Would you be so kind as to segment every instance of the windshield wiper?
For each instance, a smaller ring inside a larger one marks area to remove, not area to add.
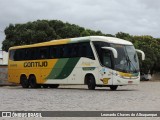
[[[134,68],[134,71],[133,72],[138,72],[138,70],[136,69],[136,66],[133,64],[128,55],[126,55],[126,61],[127,61],[127,65],[129,65],[130,69],[131,70],[131,63]],[[130,72],[131,72],[131,71]]]

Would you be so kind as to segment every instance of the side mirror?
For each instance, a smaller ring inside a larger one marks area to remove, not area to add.
[[[106,49],[112,51],[114,58],[118,58],[118,54],[116,49],[112,47],[101,47],[102,49]]]
[[[136,52],[141,53],[142,57],[142,60],[145,60],[145,56],[144,52],[138,49],[136,49]]]

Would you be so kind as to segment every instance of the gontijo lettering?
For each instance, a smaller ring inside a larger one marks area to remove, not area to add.
[[[41,62],[24,62],[24,67],[47,67],[48,66],[48,62],[47,61],[43,61]]]

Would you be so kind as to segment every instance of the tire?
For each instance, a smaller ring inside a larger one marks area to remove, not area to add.
[[[119,85],[112,85],[111,87],[110,85],[110,90],[114,91],[117,90],[118,86]]]
[[[29,84],[31,87],[32,88],[40,88],[41,86],[37,84],[36,79],[36,77],[34,76],[30,76],[29,80]]]
[[[87,77],[87,81],[88,89],[90,90],[94,90],[96,86],[95,79],[93,75],[91,75]]]
[[[20,78],[20,83],[23,88],[29,88],[29,82],[26,76],[24,75],[23,74]]]
[[[58,88],[59,86],[59,84],[50,84],[49,87],[52,88]]]
[[[45,84],[41,86],[43,86],[43,88],[47,88],[50,87],[46,84]]]

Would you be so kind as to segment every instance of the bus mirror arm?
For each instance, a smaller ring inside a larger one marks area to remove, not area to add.
[[[112,51],[114,58],[118,58],[118,53],[116,49],[112,47],[101,47],[102,49],[106,49]]]
[[[145,60],[145,56],[144,52],[138,49],[136,49],[136,52],[141,53],[142,57],[142,60]]]

